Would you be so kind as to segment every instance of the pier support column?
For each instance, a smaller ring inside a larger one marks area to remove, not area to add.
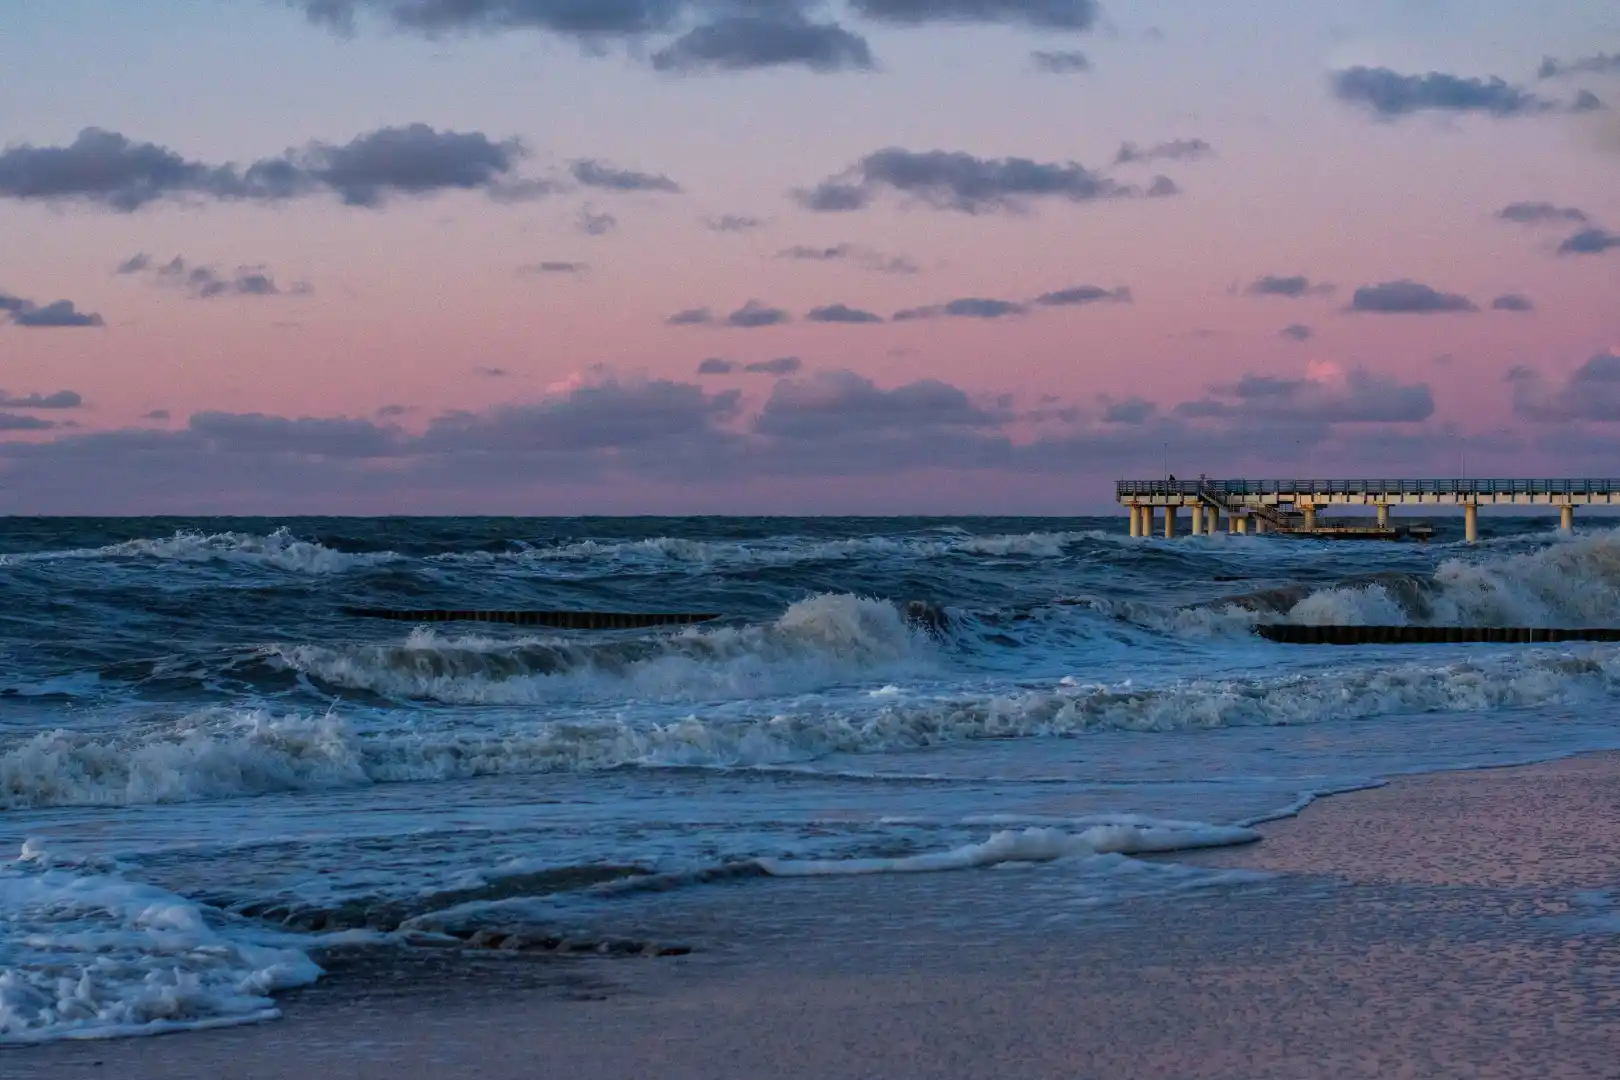
[[[1304,521],[1304,527],[1308,530],[1314,530],[1317,526],[1317,518],[1318,512],[1316,507],[1311,504],[1307,504],[1303,507]]]
[[[1177,534],[1177,527],[1178,507],[1172,504],[1165,507],[1165,516],[1163,534],[1166,539],[1174,539]]]
[[[1381,527],[1388,527],[1390,523],[1390,506],[1386,503],[1377,505],[1377,524]]]
[[[1229,515],[1229,529],[1240,535],[1246,535],[1249,531],[1249,524],[1250,518],[1246,515],[1234,515]]]
[[[1254,534],[1262,534],[1268,531],[1267,523],[1265,518],[1258,516],[1253,516],[1252,521]]]
[[[1560,530],[1567,534],[1573,532],[1574,510],[1573,505],[1565,505],[1560,508]]]
[[[1466,503],[1465,508],[1465,536],[1466,542],[1472,544],[1478,542],[1478,503]]]
[[[1205,507],[1201,504],[1194,504],[1191,508],[1191,535],[1196,536],[1202,535],[1204,531],[1204,515]]]
[[[1207,521],[1206,534],[1212,536],[1217,534],[1219,528],[1220,510],[1212,506],[1206,509],[1207,517]]]
[[[1141,515],[1140,522],[1140,536],[1146,538],[1153,534],[1155,508],[1151,505],[1142,505],[1139,509]]]
[[[1140,521],[1137,504],[1128,504],[1127,507],[1129,518],[1129,536],[1136,539],[1140,534],[1139,527]]]

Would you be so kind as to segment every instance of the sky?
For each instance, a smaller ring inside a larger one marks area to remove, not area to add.
[[[56,0],[7,6],[0,43],[0,512],[20,514],[316,513],[363,514],[1074,514],[1108,509],[1116,478],[1615,476],[1620,448],[1620,9],[1588,0],[1136,0],[141,0]]]

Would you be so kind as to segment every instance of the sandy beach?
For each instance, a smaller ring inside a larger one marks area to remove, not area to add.
[[[698,949],[687,957],[594,959],[427,952],[407,962],[347,958],[318,987],[286,997],[284,1019],[260,1025],[166,1037],[50,1046],[0,1054],[0,1072],[43,1078],[445,1078],[991,1078],[1615,1077],[1620,1074],[1620,911],[1605,890],[1620,890],[1620,754],[1599,754],[1520,768],[1420,776],[1317,802],[1297,818],[1266,825],[1262,843],[1180,857],[1183,863],[1265,872],[1266,878],[1212,884],[1177,896],[1098,907],[1083,918],[998,917],[1010,892],[1060,888],[1042,868],[819,881],[757,881],[692,889],[686,902],[648,916],[647,934],[691,939]]]

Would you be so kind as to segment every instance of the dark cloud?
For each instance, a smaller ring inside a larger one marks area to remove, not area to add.
[[[907,309],[894,313],[893,321],[909,321],[939,317],[951,317],[985,319],[994,319],[1025,314],[1028,310],[1024,304],[1005,300],[982,298],[960,298],[941,305]]]
[[[765,361],[749,363],[745,365],[742,370],[747,373],[783,376],[794,374],[803,369],[803,361],[798,356],[784,356]]]
[[[368,459],[394,456],[404,448],[405,436],[395,429],[378,427],[368,421],[343,418],[288,418],[256,413],[242,414],[210,411],[193,414],[187,431],[218,453],[259,455],[286,454],[345,459]]]
[[[1243,290],[1245,295],[1296,299],[1318,294],[1324,295],[1333,292],[1334,285],[1324,283],[1312,283],[1308,277],[1301,275],[1289,275],[1285,276],[1265,275],[1248,284]]]
[[[1132,397],[1121,401],[1105,401],[1103,416],[1104,422],[1113,424],[1140,425],[1146,423],[1157,411],[1157,406],[1148,400],[1138,397]]]
[[[521,276],[569,275],[576,276],[582,275],[589,270],[589,265],[583,262],[554,260],[521,265],[516,272]]]
[[[1044,306],[1078,306],[1096,303],[1133,303],[1133,296],[1130,288],[1121,286],[1111,289],[1093,285],[1083,285],[1045,293],[1035,299],[1035,303]]]
[[[717,375],[728,375],[734,373],[738,365],[732,361],[716,357],[710,357],[701,361],[697,369],[698,376]]]
[[[511,373],[507,369],[499,367],[478,366],[473,369],[475,375],[487,378],[504,378],[509,377]]]
[[[68,147],[12,146],[0,153],[0,197],[44,201],[79,201],[128,213],[159,200],[185,198],[228,200],[280,201],[321,193],[333,194],[349,205],[375,208],[394,195],[422,196],[450,190],[480,191],[494,198],[530,197],[553,190],[547,182],[522,179],[516,171],[526,152],[518,140],[496,141],[479,132],[439,131],[421,123],[375,130],[341,145],[318,142],[242,167],[188,161],[173,150],[97,128],[85,128]]]
[[[120,275],[146,275],[154,284],[179,289],[194,299],[212,299],[222,297],[267,297],[284,295],[284,291],[264,265],[241,266],[226,274],[209,265],[190,264],[178,255],[167,263],[157,264],[144,253],[140,253],[120,263],[114,273]],[[307,282],[297,282],[285,289],[285,294],[306,295],[314,291]]]
[[[730,327],[748,329],[776,326],[789,322],[792,318],[787,311],[770,306],[758,300],[749,300],[741,308],[727,315],[725,322]]]
[[[715,321],[712,311],[707,308],[693,308],[678,312],[667,319],[665,324],[673,326],[691,326],[712,325]]]
[[[1497,77],[1475,78],[1436,72],[1412,75],[1399,73],[1387,68],[1357,66],[1332,74],[1332,90],[1339,100],[1368,109],[1381,119],[1393,119],[1428,111],[1460,113],[1481,113],[1501,118],[1546,113],[1566,107]]]
[[[580,209],[576,219],[576,225],[579,231],[591,236],[604,236],[614,231],[619,225],[617,217],[610,213],[596,211],[588,206]]]
[[[155,409],[143,414],[142,418],[147,420],[158,421],[168,421],[171,417],[170,411],[166,409]],[[383,410],[379,410],[380,415]]]
[[[1419,282],[1404,279],[1357,288],[1347,311],[1360,313],[1407,314],[1464,313],[1478,311],[1477,305],[1464,295],[1442,292]]]
[[[1496,297],[1491,304],[1492,310],[1512,312],[1530,312],[1534,310],[1534,303],[1529,298],[1519,294],[1505,294]]]
[[[1620,354],[1609,352],[1592,356],[1561,384],[1551,386],[1543,375],[1527,367],[1515,367],[1507,375],[1514,412],[1523,419],[1539,422],[1557,423],[1579,420],[1613,423],[1620,420]]]
[[[693,6],[685,0],[286,0],[307,13],[312,20],[347,30],[354,28],[357,13],[366,12],[385,19],[398,28],[428,34],[456,31],[540,30],[587,40],[618,36],[631,37],[672,29]]]
[[[1048,74],[1077,74],[1091,71],[1094,67],[1085,53],[1075,50],[1035,50],[1030,54],[1033,67],[1037,71]]]
[[[4,412],[0,412],[0,432],[41,431],[57,428],[57,422],[32,416]]]
[[[806,316],[809,321],[817,323],[846,324],[880,324],[885,322],[884,318],[876,313],[851,307],[841,303],[811,309]]]
[[[705,226],[713,232],[736,233],[752,231],[765,227],[765,221],[759,218],[746,215],[728,214],[705,219]]]
[[[1431,389],[1426,383],[1402,384],[1393,378],[1356,368],[1340,379],[1324,380],[1297,379],[1260,375],[1245,375],[1235,384],[1212,387],[1210,397],[1176,406],[1176,414],[1189,419],[1221,418],[1239,421],[1260,420],[1285,420],[1302,423],[1416,423],[1432,417],[1435,407]]]
[[[41,305],[12,296],[0,293],[0,312],[9,313],[13,324],[20,327],[41,329],[52,328],[80,328],[101,327],[106,324],[99,314],[80,312],[72,301],[60,300]]]
[[[933,23],[1003,23],[1055,30],[1088,31],[1095,27],[1101,14],[1098,0],[850,0],[852,9],[871,19],[903,25],[923,25]]]
[[[575,180],[585,186],[621,192],[681,193],[683,189],[678,183],[668,176],[617,168],[593,159],[583,159],[573,163],[570,171]]]
[[[892,256],[848,242],[826,247],[818,247],[807,245],[796,245],[778,253],[778,257],[802,261],[829,262],[852,262],[878,272],[896,274],[916,274],[922,269],[914,262],[902,256]]]
[[[1620,248],[1620,233],[1614,233],[1602,228],[1595,227],[1582,230],[1566,238],[1557,249],[1559,254],[1574,255],[1603,254],[1612,249]]]
[[[1523,224],[1561,224],[1566,223],[1585,224],[1590,220],[1586,213],[1574,207],[1561,207],[1545,201],[1531,202],[1515,202],[1501,209],[1496,216],[1501,220]]]
[[[821,374],[807,380],[779,382],[751,427],[755,432],[797,441],[872,434],[899,429],[938,428],[993,428],[1004,422],[1005,415],[978,405],[960,388],[929,378],[887,390],[877,387],[871,380],[847,370]]]
[[[1122,143],[1115,157],[1115,165],[1142,164],[1157,161],[1182,161],[1199,160],[1214,155],[1214,149],[1206,140],[1196,138],[1172,140],[1142,147],[1130,142]]]
[[[873,70],[877,67],[866,39],[834,23],[818,22],[790,13],[767,15],[731,15],[693,29],[652,55],[651,64],[658,70],[683,73],[733,71],[790,66],[799,66],[818,73]]]
[[[885,189],[935,208],[972,214],[1017,211],[1033,199],[1050,198],[1079,203],[1144,195],[1142,189],[1120,183],[1074,162],[1045,163],[1023,158],[985,159],[961,152],[935,151],[917,152],[891,147],[866,156],[844,173],[830,178],[812,188],[794,193],[802,204],[815,212],[854,211],[868,206]]]
[[[1280,335],[1291,340],[1299,342],[1310,340],[1314,335],[1312,328],[1303,324],[1290,324],[1279,331]]]
[[[1603,75],[1620,74],[1620,53],[1608,54],[1599,53],[1569,61],[1561,61],[1551,57],[1545,58],[1538,70],[1538,78],[1546,79],[1586,74]]]
[[[32,393],[24,395],[12,395],[4,391],[0,391],[0,408],[19,409],[42,409],[55,410],[80,408],[83,404],[82,396],[77,392],[69,390],[62,390],[48,394]]]

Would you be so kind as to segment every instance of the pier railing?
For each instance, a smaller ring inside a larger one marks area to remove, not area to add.
[[[1608,495],[1620,493],[1620,479],[1453,479],[1239,480],[1173,480],[1117,481],[1117,497],[1146,496],[1190,496],[1341,495]]]

